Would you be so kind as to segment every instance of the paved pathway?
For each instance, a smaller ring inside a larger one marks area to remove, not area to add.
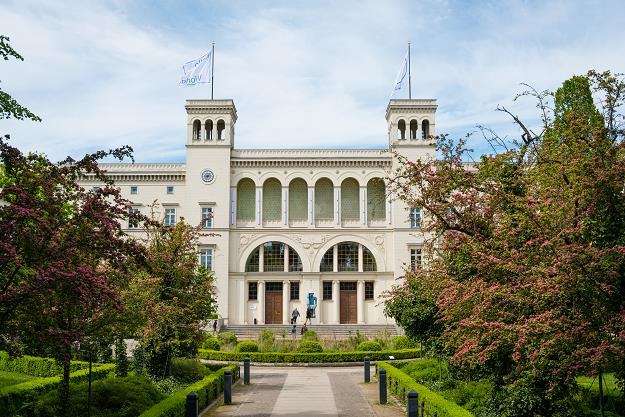
[[[308,417],[324,416],[345,417],[399,417],[405,415],[397,405],[378,405],[377,400],[377,383],[363,384],[363,369],[359,367],[345,368],[297,367],[285,368],[251,368],[251,384],[247,386],[240,384],[234,388],[232,405],[223,405],[208,412],[205,416],[220,417],[249,417],[253,416],[262,417],[279,416]]]

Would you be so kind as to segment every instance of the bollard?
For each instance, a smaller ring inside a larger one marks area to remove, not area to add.
[[[250,383],[250,359],[249,357],[245,357],[244,360],[244,385],[249,385]]]
[[[407,409],[407,416],[410,417],[418,417],[419,412],[418,405],[418,395],[415,391],[411,390],[408,394]]]
[[[367,355],[365,358],[364,356],[364,381],[365,383],[369,383],[370,381],[370,359]]]
[[[232,371],[228,370],[224,372],[224,404],[231,404],[232,402]]]
[[[379,387],[379,398],[380,404],[386,404],[387,402],[387,395],[386,374],[386,370],[382,368],[379,371],[378,383]]]
[[[199,395],[194,392],[188,394],[186,398],[185,409],[185,417],[198,417],[199,408],[198,410]]]

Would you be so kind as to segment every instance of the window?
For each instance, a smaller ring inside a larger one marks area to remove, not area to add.
[[[285,244],[278,242],[268,242],[263,245],[264,249],[263,263],[264,267],[263,272],[284,272],[284,254]]]
[[[201,248],[200,251],[200,264],[204,267],[211,271],[213,270],[212,264],[213,258],[213,249],[211,248]]]
[[[258,283],[256,282],[249,282],[248,285],[248,300],[257,300],[258,292]]]
[[[174,187],[172,186],[167,186],[167,194],[174,194]]]
[[[225,139],[224,134],[225,128],[225,124],[224,120],[218,120],[217,123],[217,140],[223,140]]]
[[[342,243],[338,245],[338,272],[354,272],[358,271],[358,244],[353,242],[346,243]]]
[[[422,250],[419,248],[413,248],[411,249],[410,250],[410,266],[412,271],[414,271],[419,267],[422,265]]]
[[[410,121],[410,139],[413,140],[417,139],[418,122],[414,119]]]
[[[262,244],[254,249],[247,259],[245,268],[245,272],[303,272],[303,265],[301,259],[298,254],[294,249],[282,242],[276,241],[271,241]],[[285,252],[288,247],[288,259],[285,258]],[[261,271],[260,265],[261,255],[263,267]],[[284,265],[286,260],[289,265]]]
[[[212,207],[202,207],[201,210],[201,220],[202,228],[212,228],[213,224],[213,212]]]
[[[288,271],[291,272],[301,272],[303,271],[303,267],[302,262],[299,256],[295,250],[293,248],[289,247],[289,260]]]
[[[165,211],[165,215],[164,224],[168,226],[173,226],[176,222],[176,209],[174,208],[166,208]]]
[[[406,139],[406,124],[405,120],[401,119],[398,122],[398,139],[402,140]]]
[[[420,228],[421,224],[421,213],[419,208],[411,208],[410,211],[410,227],[413,228]]]
[[[429,121],[427,120],[423,120],[422,123],[422,139],[427,140],[425,139],[429,139],[430,134],[429,129]]]
[[[300,282],[298,281],[293,281],[291,282],[290,283],[290,300],[299,300],[300,286]]]
[[[323,300],[332,300],[332,282],[330,281],[323,281],[323,291],[322,296]]]
[[[137,228],[139,227],[139,223],[137,219],[133,218],[133,215],[136,215],[140,213],[140,208],[131,207],[127,210],[129,211],[129,215],[128,228],[131,229]]]
[[[206,134],[205,139],[208,140],[212,140],[212,136],[213,124],[212,120],[208,119],[210,120],[206,120],[205,125],[205,130]]]
[[[138,187],[136,186],[131,186],[130,189],[130,194],[136,195],[138,190]]]
[[[377,266],[373,255],[368,248],[367,248],[363,246],[363,271],[366,272],[374,272],[377,270]]]
[[[375,259],[370,250],[365,246],[355,242],[342,242],[328,249],[325,253],[321,260],[319,267],[319,272],[373,272],[377,271],[377,267]],[[359,267],[359,248],[362,248],[362,271]],[[334,271],[335,249],[336,253],[337,269]]]
[[[373,300],[374,298],[374,282],[372,281],[366,281],[364,284],[364,299],[367,300]]]
[[[320,272],[333,272],[333,260],[334,256],[333,247],[332,247],[325,253],[321,261],[320,268]]]
[[[201,136],[201,122],[198,120],[194,120],[193,125],[193,131],[192,136],[193,140],[200,140]]]
[[[260,247],[257,247],[249,256],[246,265],[245,272],[259,272]]]

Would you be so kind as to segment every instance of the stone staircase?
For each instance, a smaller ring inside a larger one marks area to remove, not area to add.
[[[401,334],[401,330],[394,325],[386,325],[343,324],[339,325],[311,325],[307,326],[309,330],[315,331],[321,339],[328,339],[343,340],[356,335],[358,331],[362,335],[372,338],[383,336],[391,337]],[[260,333],[263,329],[271,329],[277,338],[284,333],[288,338],[292,338],[291,331],[292,325],[267,324],[265,325],[231,325],[225,326],[220,329],[221,332],[227,331],[235,333],[239,340],[257,340]],[[301,321],[297,326],[296,338],[300,339]]]

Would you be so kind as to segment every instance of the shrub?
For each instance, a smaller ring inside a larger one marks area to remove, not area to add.
[[[220,345],[219,341],[216,337],[212,336],[207,336],[202,343],[201,347],[204,349],[215,350],[220,350]]]
[[[226,345],[232,348],[233,347],[237,345],[238,341],[237,337],[236,336],[233,332],[221,332],[223,333],[219,333],[218,338],[220,342],[221,347],[222,346]]]
[[[307,353],[319,353],[323,352],[323,348],[319,342],[310,340],[308,341],[302,341],[298,347],[296,352]]]
[[[419,357],[420,351],[416,349],[411,350],[402,350],[371,352],[337,352],[306,353],[298,352],[253,352],[245,353],[202,350],[198,351],[198,356],[204,359],[224,361],[235,361],[240,362],[246,357],[250,357],[252,362],[275,363],[318,363],[351,362],[362,362],[365,355],[373,361],[388,360],[390,355],[397,359],[411,359]]]
[[[263,329],[260,333],[258,341],[259,341],[259,345],[262,350],[264,351],[268,351],[272,350],[273,347],[275,342],[275,337],[274,332],[270,329]]]
[[[192,383],[200,380],[209,374],[210,372],[204,365],[197,360],[193,359],[179,358],[172,359],[171,370],[171,376],[183,383]]]
[[[237,344],[236,352],[257,352],[259,351],[259,347],[257,343],[253,341],[242,341]]]
[[[307,330],[302,336],[302,340],[313,341],[320,341],[316,332],[311,330]]]
[[[441,368],[439,369],[438,361],[434,359],[422,359],[410,362],[401,368],[402,372],[407,374],[417,382],[423,382],[438,381],[441,377],[441,370],[442,372],[442,379],[449,379],[449,374],[448,367],[446,362],[441,362]]]
[[[393,337],[391,342],[394,349],[408,349],[417,348],[417,343],[411,339],[404,335],[400,335],[402,336],[395,336]]]
[[[142,376],[130,376],[122,378],[108,378],[92,383],[92,415],[101,416],[135,417],[161,400],[165,397],[152,383]],[[71,384],[70,389],[70,403],[59,404],[58,392],[54,390],[46,393],[36,404],[34,410],[34,417],[53,417],[69,415],[74,416],[86,416],[85,405],[87,401],[87,383],[83,382],[79,384]]]
[[[382,349],[380,343],[376,341],[366,341],[362,342],[357,346],[356,351],[364,351],[368,352],[381,351]]]

